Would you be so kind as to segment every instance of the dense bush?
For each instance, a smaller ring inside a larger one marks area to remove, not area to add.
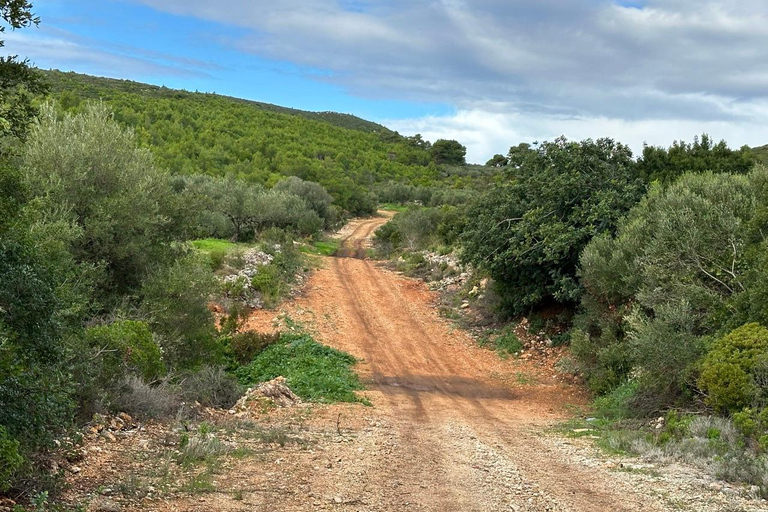
[[[768,329],[756,323],[751,323],[738,328],[713,343],[701,364],[701,373],[698,383],[702,391],[706,393],[706,402],[719,412],[735,412],[747,407],[753,406],[762,401],[768,400],[768,388],[760,386],[767,384],[756,380],[755,371],[768,371]]]
[[[396,215],[393,219],[377,230],[375,234],[375,240],[378,246],[387,252],[399,249],[406,249],[410,251],[429,249],[441,245],[450,246],[455,243],[464,224],[464,217],[457,208],[450,206],[444,206],[437,208],[430,208],[414,207]]]
[[[98,355],[99,360],[98,364],[102,374],[99,384],[106,386],[109,382],[120,379],[122,375],[132,374],[150,382],[163,376],[167,371],[162,358],[162,353],[148,326],[145,322],[126,320],[120,320],[110,324],[91,327],[86,330],[85,337],[88,344]]]
[[[158,337],[166,362],[173,368],[187,368],[206,363],[216,362],[221,356],[221,348],[217,341],[212,313],[208,308],[208,303],[217,287],[217,283],[208,265],[203,258],[196,255],[189,255],[176,261],[169,265],[156,268],[145,280],[141,289],[140,313],[146,318],[153,331]]]
[[[645,146],[638,162],[638,174],[649,183],[658,181],[663,184],[670,184],[685,174],[710,172],[715,173],[745,174],[749,172],[757,160],[747,146],[737,150],[731,150],[723,140],[716,144],[708,135],[704,134],[700,137],[696,137],[691,145],[682,141],[676,141],[668,148],[652,146]]]
[[[608,391],[632,375],[639,380],[638,407],[647,411],[687,399],[696,382],[695,362],[704,353],[706,337],[717,333],[729,319],[733,299],[750,286],[744,277],[750,245],[751,220],[756,207],[755,184],[763,179],[764,170],[758,170],[749,176],[722,174],[686,175],[668,188],[654,187],[620,224],[615,238],[607,234],[595,238],[585,249],[580,260],[580,274],[585,293],[581,303],[582,314],[576,319],[577,330],[574,335],[574,349],[593,388],[599,391]]]
[[[81,232],[75,239],[66,241],[77,261],[91,264],[104,270],[98,285],[104,299],[110,304],[119,295],[136,289],[152,267],[172,260],[174,255],[170,242],[182,239],[184,212],[180,204],[172,200],[174,196],[167,176],[156,170],[148,152],[136,148],[134,134],[119,127],[112,119],[109,110],[101,104],[92,104],[81,114],[60,118],[51,105],[44,106],[37,123],[31,131],[23,159],[25,184],[32,197],[31,207],[40,211],[47,223],[56,220],[77,226]]]
[[[529,149],[509,155],[515,164],[509,167],[507,182],[471,204],[467,214],[467,225],[463,237],[463,253],[465,261],[490,273],[496,282],[508,313],[520,313],[549,299],[565,303],[577,302],[582,291],[575,275],[580,252],[596,234],[613,232],[619,220],[639,199],[644,189],[635,175],[631,152],[627,147],[608,139],[588,140],[578,143],[559,138],[553,142],[545,142],[533,150]]]

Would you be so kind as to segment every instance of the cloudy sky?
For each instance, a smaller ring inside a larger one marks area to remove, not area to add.
[[[305,109],[348,112],[380,122],[407,135],[421,132],[427,139],[454,138],[468,146],[468,160],[480,163],[520,142],[551,139],[561,134],[577,139],[610,136],[640,150],[643,143],[664,145],[705,132],[734,146],[768,144],[768,1],[759,0],[383,0],[32,0],[42,23],[39,28],[5,33],[7,52],[29,57],[37,66],[143,81],[191,90],[209,91]]]

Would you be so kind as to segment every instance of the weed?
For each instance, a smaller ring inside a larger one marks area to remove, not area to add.
[[[184,483],[180,490],[190,494],[197,494],[214,492],[217,489],[212,480],[212,471],[207,470],[190,477],[188,481]]]
[[[198,462],[210,461],[220,456],[225,455],[232,451],[232,448],[213,435],[202,435],[189,438],[185,445],[180,447],[176,456],[176,462],[182,466],[186,467]]]
[[[237,370],[236,373],[243,384],[249,385],[270,380],[280,376],[284,376],[292,390],[303,399],[324,402],[342,401],[347,402],[361,402],[355,391],[363,389],[358,377],[350,368],[356,363],[356,359],[350,355],[315,342],[308,334],[294,334],[284,333],[278,342],[268,347],[255,358],[252,363]]]

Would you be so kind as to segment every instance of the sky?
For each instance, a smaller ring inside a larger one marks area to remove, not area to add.
[[[140,81],[177,88],[218,93],[307,110],[345,112],[379,122],[405,135],[422,134],[427,140],[457,139],[468,148],[467,161],[481,163],[521,142],[550,140],[561,135],[574,139],[610,137],[626,144],[638,154],[644,143],[667,146],[705,132],[734,146],[768,144],[768,2],[761,0],[303,0],[31,0],[41,25],[4,33],[7,53],[29,58],[35,66]]]

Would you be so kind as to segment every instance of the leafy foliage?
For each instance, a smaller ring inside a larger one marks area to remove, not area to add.
[[[768,329],[756,323],[751,323],[738,328],[716,341],[711,347],[701,364],[701,375],[698,381],[699,386],[707,395],[707,403],[717,410],[723,412],[735,412],[754,405],[759,398],[768,399],[768,387],[761,389],[755,379],[755,369],[768,370]]]
[[[749,253],[750,223],[755,207],[755,184],[763,179],[764,170],[758,170],[749,176],[722,174],[686,175],[668,188],[654,187],[620,224],[615,238],[607,234],[595,238],[585,249],[580,259],[580,273],[585,292],[582,302],[582,315],[575,321],[578,329],[574,336],[574,351],[579,358],[593,387],[601,392],[611,389],[634,373],[641,383],[637,399],[644,401],[641,407],[650,410],[682,399],[695,384],[695,363],[705,350],[706,337],[717,333],[729,317],[729,304],[750,285],[745,279],[745,255]]]
[[[252,363],[237,370],[237,374],[242,384],[249,385],[270,380],[283,375],[291,389],[299,396],[308,400],[325,402],[330,401],[359,402],[360,398],[354,392],[363,388],[357,376],[351,368],[357,360],[350,355],[317,343],[308,334],[283,334],[279,342],[273,343],[255,357]]]
[[[545,142],[535,150],[527,150],[520,155],[506,182],[470,205],[467,215],[467,225],[463,238],[464,260],[490,273],[499,287],[508,313],[519,313],[550,298],[566,303],[578,301],[581,290],[576,278],[576,269],[579,253],[595,234],[612,232],[620,218],[639,198],[644,188],[635,177],[630,149],[609,139],[587,140],[579,143],[560,138],[553,142]]]
[[[716,144],[706,133],[699,137],[695,137],[693,143],[686,143],[682,141],[675,141],[670,148],[651,146],[645,146],[641,156],[638,161],[638,171],[641,177],[649,183],[658,181],[663,184],[670,184],[686,173],[701,173],[705,172],[720,173],[747,174],[757,160],[747,146],[737,150],[731,150],[723,140]]]

